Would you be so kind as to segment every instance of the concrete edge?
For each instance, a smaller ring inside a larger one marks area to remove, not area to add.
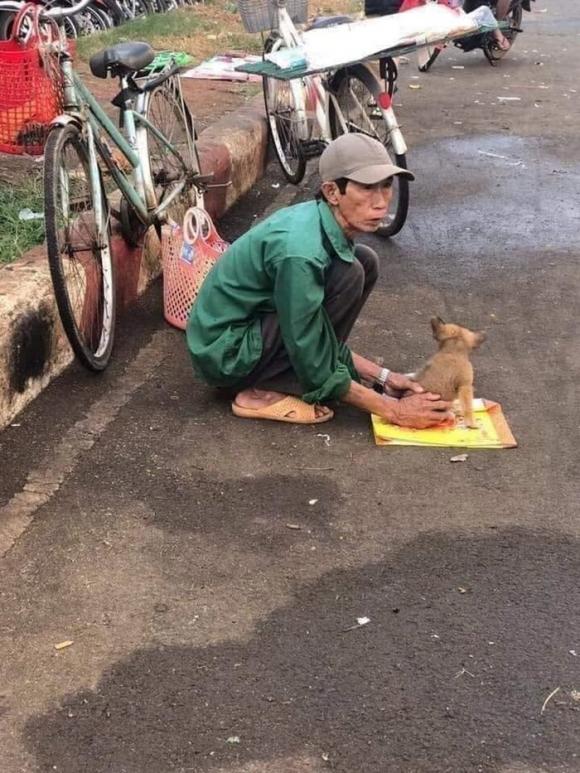
[[[0,431],[9,424],[19,412],[35,398],[74,358],[61,326],[55,303],[44,246],[38,246],[8,266],[0,268]],[[217,121],[200,134],[198,146],[204,173],[214,172],[215,183],[232,183],[228,187],[213,189],[207,195],[207,206],[212,216],[219,218],[263,175],[266,163],[268,134],[261,99],[256,98],[236,112]],[[116,275],[117,297],[120,310],[137,299],[161,272],[159,244],[153,232],[142,248],[129,249],[119,235],[114,237],[113,249],[117,271]]]

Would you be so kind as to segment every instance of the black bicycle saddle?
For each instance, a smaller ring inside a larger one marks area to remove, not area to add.
[[[148,43],[142,42],[123,42],[104,49],[91,57],[90,62],[90,70],[95,77],[106,79],[109,73],[112,77],[123,75],[140,70],[152,62],[155,57],[154,51]]]

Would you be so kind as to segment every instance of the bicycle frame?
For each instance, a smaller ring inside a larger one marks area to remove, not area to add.
[[[182,157],[166,138],[143,114],[148,96],[145,92],[138,94],[136,108],[122,108],[122,116],[125,136],[115,125],[73,69],[71,59],[63,58],[62,64],[65,86],[65,114],[56,118],[55,123],[63,123],[79,115],[86,120],[90,162],[93,179],[98,179],[99,171],[95,148],[107,167],[122,194],[128,201],[144,225],[151,225],[183,190],[186,181],[181,183],[157,206],[151,175],[146,173],[143,160],[147,163],[146,147],[142,147],[145,131],[138,132],[140,128],[149,129],[168,152],[178,159],[183,168],[188,168]],[[130,177],[114,158],[106,141],[101,138],[103,133],[110,139],[130,167]],[[121,77],[121,90],[129,89],[128,77]]]

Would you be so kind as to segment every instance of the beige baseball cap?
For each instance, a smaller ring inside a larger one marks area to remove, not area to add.
[[[377,140],[364,134],[356,133],[350,133],[342,135],[330,142],[321,155],[319,162],[319,173],[322,181],[326,182],[344,178],[363,184],[375,184],[396,175],[402,175],[414,181],[414,175],[407,169],[394,165],[385,147]]]

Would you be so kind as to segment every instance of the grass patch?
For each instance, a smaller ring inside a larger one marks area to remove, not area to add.
[[[242,51],[248,53],[261,53],[263,46],[262,35],[245,31],[235,4],[232,0],[207,0],[192,7],[183,8],[163,14],[157,14],[130,22],[110,30],[77,39],[77,51],[80,59],[87,61],[93,54],[106,47],[116,43],[134,40],[145,40],[156,50],[184,51],[192,55],[197,63],[217,54],[233,51]],[[363,0],[319,0],[310,4],[310,17],[325,15],[345,14],[360,15],[363,10]]]
[[[8,263],[18,258],[26,251],[44,240],[44,220],[20,221],[18,212],[27,208],[35,212],[43,212],[43,191],[42,176],[38,174],[15,186],[4,183],[0,184],[0,265]]]
[[[133,40],[147,41],[155,50],[166,50],[184,51],[192,56],[197,63],[217,54],[233,50],[249,52],[259,52],[263,49],[261,35],[245,33],[240,17],[232,3],[227,0],[216,0],[187,8],[183,8],[163,14],[158,14],[129,22],[111,30],[78,39],[77,44],[78,57],[86,61],[95,53],[108,46],[121,42]]]

